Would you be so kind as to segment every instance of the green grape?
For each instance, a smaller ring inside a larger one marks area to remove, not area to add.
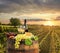
[[[38,40],[38,37],[36,36],[33,38],[36,40]]]
[[[17,45],[16,43],[15,48],[18,49],[19,47],[18,43]]]
[[[14,43],[16,44],[20,44],[19,40],[18,42]]]
[[[19,45],[20,43],[21,42],[17,41],[15,43],[15,48],[19,48]]]

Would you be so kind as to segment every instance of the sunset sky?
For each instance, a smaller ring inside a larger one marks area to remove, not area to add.
[[[6,22],[6,20],[12,18],[10,17],[22,18],[25,19],[23,18],[36,19],[45,19],[49,20],[58,19],[56,17],[60,16],[60,0],[0,0],[0,21],[1,21],[5,20]]]

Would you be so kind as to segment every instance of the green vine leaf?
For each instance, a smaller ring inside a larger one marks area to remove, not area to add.
[[[28,46],[32,45],[32,40],[30,39],[26,39],[25,41],[25,45],[29,45]]]

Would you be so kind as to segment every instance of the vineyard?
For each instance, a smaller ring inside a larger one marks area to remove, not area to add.
[[[34,35],[38,36],[39,40],[38,39],[39,45],[39,53],[60,53],[60,27],[58,26],[46,26],[34,25],[29,25],[28,27],[30,33],[31,31]],[[6,37],[5,32],[12,32],[17,33],[17,28],[9,27],[0,27],[0,32],[1,30],[0,35],[0,53],[5,53],[6,49]]]

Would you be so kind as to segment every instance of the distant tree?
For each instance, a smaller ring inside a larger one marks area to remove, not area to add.
[[[20,25],[20,20],[17,18],[11,18],[10,21],[11,25],[15,26],[15,27],[19,25]]]

